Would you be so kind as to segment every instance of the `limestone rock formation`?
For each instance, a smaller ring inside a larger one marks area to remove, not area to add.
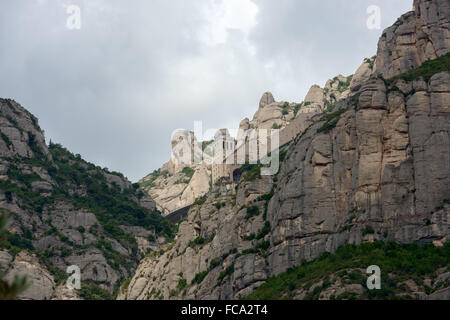
[[[350,84],[350,88],[351,92],[357,92],[365,82],[369,79],[373,72],[375,58],[370,58],[372,59],[365,59],[363,63],[361,65],[357,70],[353,76]]]
[[[167,165],[155,172],[142,179],[140,183],[143,188],[155,202],[158,210],[165,215],[184,207],[191,205],[196,199],[202,197],[210,190],[211,170],[207,165],[202,164],[191,166],[186,166],[182,169],[172,174],[166,169]]]
[[[264,93],[260,100],[259,107],[260,108],[264,108],[266,106],[271,104],[275,102],[274,98],[272,94],[273,93],[267,92],[265,93]]]
[[[156,208],[165,215],[190,205],[208,193],[212,184],[216,182],[215,167],[206,161],[193,161],[201,158],[198,151],[202,150],[208,154],[208,146],[213,145],[212,141],[203,142],[205,148],[198,148],[199,143],[193,132],[185,131],[172,136],[172,156],[169,162],[165,164],[159,169],[148,175],[138,182],[156,204]],[[242,131],[238,133],[236,149],[240,148],[243,137],[239,135],[251,129],[280,129],[280,145],[284,145],[290,141],[310,124],[309,120],[314,115],[337,104],[341,100],[350,95],[349,87],[351,78],[340,75],[327,81],[325,88],[321,88],[317,85],[312,86],[302,103],[276,102],[271,93],[267,92],[262,95],[259,106],[252,119],[244,118],[238,126]],[[223,171],[218,177],[231,177],[235,166],[222,166],[219,171]],[[189,150],[191,154],[185,159],[184,149]]]
[[[52,295],[55,288],[55,283],[53,277],[46,268],[42,267],[36,256],[22,250],[15,258],[12,263],[12,264],[7,273],[5,279],[12,282],[16,275],[22,276],[26,276],[29,286],[24,292],[20,294],[18,298],[28,300],[48,300]]]
[[[406,72],[411,69],[419,66],[424,62],[438,57],[450,52],[450,28],[448,18],[450,14],[450,3],[446,0],[414,0],[414,11],[409,12],[400,17],[395,24],[384,31],[378,45],[378,51],[376,61],[375,73],[379,73],[385,78],[390,78],[398,74]]]
[[[136,299],[178,298],[191,299],[232,299],[248,295],[268,278],[302,262],[316,259],[324,252],[334,252],[339,246],[349,243],[357,244],[375,239],[402,242],[446,242],[449,238],[450,204],[445,200],[450,193],[450,166],[449,123],[450,111],[448,107],[450,72],[440,72],[433,76],[428,83],[417,81],[394,85],[406,88],[414,86],[418,89],[405,94],[391,89],[378,79],[369,80],[361,89],[358,97],[348,98],[339,105],[343,113],[336,118],[336,128],[324,132],[320,130],[329,120],[323,120],[320,114],[312,118],[313,123],[290,147],[278,175],[250,181],[241,180],[235,197],[216,185],[203,205],[191,207],[187,221],[181,223],[176,243],[160,253],[142,261],[126,292],[119,298]],[[185,280],[188,285],[180,290],[178,283]],[[256,216],[248,212],[260,212]]]
[[[416,11],[399,18],[405,25],[388,28],[381,40],[376,61],[367,59],[353,77],[339,76],[329,81],[324,89],[313,87],[299,110],[314,104],[321,107],[320,111],[312,112],[284,147],[280,172],[274,176],[258,176],[256,166],[243,168],[234,194],[226,181],[213,185],[205,200],[191,207],[187,219],[180,224],[176,242],[142,260],[128,288],[119,295],[120,299],[233,299],[247,296],[270,277],[317,258],[326,252],[333,253],[341,246],[378,240],[405,243],[432,244],[438,248],[450,240],[450,71],[438,68],[424,78],[418,68],[409,78],[387,79],[392,76],[419,67],[424,61],[448,52],[448,3],[440,0],[416,0]],[[281,107],[275,102],[263,104],[248,125],[263,124],[272,120]],[[434,293],[420,295],[423,286],[416,290],[422,299],[448,298],[448,284],[425,279]],[[321,293],[325,299],[337,294],[360,294],[363,286],[355,284],[340,286],[338,282]],[[322,283],[316,283],[307,290],[297,292],[297,299],[303,299]],[[436,273],[440,279],[449,279],[445,269]],[[413,281],[403,285],[413,287],[419,285]],[[391,59],[389,48],[396,52]]]

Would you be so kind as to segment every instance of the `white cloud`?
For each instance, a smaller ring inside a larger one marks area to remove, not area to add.
[[[229,30],[232,29],[238,30],[247,36],[250,31],[256,24],[256,17],[259,11],[257,6],[250,0],[209,0],[203,11],[203,14],[207,21],[207,24],[201,28],[199,35],[200,39],[205,43],[212,46],[227,42]]]

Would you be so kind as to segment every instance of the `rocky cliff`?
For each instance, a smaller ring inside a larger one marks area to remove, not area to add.
[[[35,117],[13,100],[0,98],[0,210],[9,213],[10,221],[5,240],[0,243],[0,265],[8,280],[12,280],[16,274],[26,275],[33,285],[19,297],[26,299],[75,298],[74,292],[65,292],[64,281],[68,276],[65,269],[73,264],[81,268],[83,288],[79,293],[85,298],[112,297],[121,282],[132,275],[140,259],[148,252],[157,248],[173,235],[173,226],[166,222],[155,209],[155,203],[136,185],[132,185],[122,174],[103,169],[85,161],[78,155],[74,155],[59,145],[51,143],[47,146],[42,132]]]
[[[381,38],[376,59],[367,59],[351,79],[345,79],[349,86],[343,97],[327,100],[327,93],[314,87],[305,101],[322,107],[320,112],[311,117],[307,128],[298,133],[281,154],[281,169],[276,176],[259,177],[259,166],[246,166],[234,194],[222,183],[213,185],[205,200],[197,202],[190,210],[187,219],[180,224],[176,240],[142,261],[128,287],[119,295],[120,299],[233,299],[247,296],[271,277],[282,274],[289,268],[303,265],[348,244],[360,244],[377,240],[404,243],[432,244],[437,248],[445,246],[450,234],[450,87],[449,22],[448,1],[434,0],[416,0],[415,10],[405,15],[392,27],[387,29]],[[346,293],[363,296],[366,289],[342,286],[348,279],[344,274],[327,278],[329,288],[339,289],[340,296]],[[436,271],[444,281],[439,285],[431,280],[428,294],[435,294],[432,290],[447,290],[449,257],[447,252],[441,262],[444,267]],[[304,289],[292,288],[294,298],[319,297],[314,287],[322,287],[324,279],[318,279],[317,284]],[[261,100],[260,110],[277,103],[266,93]],[[333,293],[328,292],[323,298],[330,298]]]
[[[372,72],[372,67],[367,67],[373,64],[373,59],[366,60],[353,80],[353,76],[346,77],[339,75],[327,81],[324,88],[317,85],[312,86],[305,97],[302,103],[281,101],[276,102],[271,92],[264,93],[260,100],[259,107],[251,120],[245,118],[240,123],[239,128],[245,132],[250,129],[280,129],[280,144],[284,145],[290,141],[310,124],[309,119],[316,114],[332,108],[341,100],[347,97],[350,93],[350,87],[353,82],[354,88],[359,83],[368,79]],[[159,169],[148,175],[139,181],[140,185],[156,203],[157,208],[165,215],[190,205],[210,191],[213,178],[211,164],[207,162],[203,162],[196,164],[180,164],[173,157]],[[208,153],[208,148],[214,141],[203,141],[198,144],[202,146],[201,150]],[[195,144],[196,138],[191,131],[184,133],[190,135]],[[174,150],[179,142],[175,139],[171,144]]]

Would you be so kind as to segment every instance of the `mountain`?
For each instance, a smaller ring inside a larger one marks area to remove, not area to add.
[[[136,184],[132,185],[122,174],[103,169],[85,161],[78,155],[74,155],[60,145],[52,143],[47,147],[38,119],[13,100],[0,99],[0,208],[11,216],[6,238],[0,246],[0,271],[6,272],[6,279],[12,280],[16,274],[26,274],[32,283],[31,287],[19,297],[25,299],[77,298],[73,292],[66,291],[64,283],[68,276],[65,269],[71,265],[76,265],[81,269],[83,286],[79,294],[82,298],[113,298],[121,282],[133,275],[137,264],[144,255],[173,238],[175,227],[165,220],[155,209],[155,203]]]
[[[450,289],[449,221],[450,209],[450,42],[449,30],[450,3],[445,0],[414,0],[414,10],[405,14],[381,35],[376,58],[365,60],[352,78],[342,78],[340,82],[348,82],[345,95],[326,104],[327,91],[313,87],[308,103],[319,107],[286,134],[286,145],[280,155],[281,168],[275,176],[260,176],[260,165],[244,165],[239,175],[215,181],[206,195],[192,205],[186,219],[180,223],[176,240],[145,258],[140,263],[133,278],[119,294],[119,299],[193,299],[292,298],[302,299],[397,298],[449,299]],[[279,109],[270,93],[262,97],[258,114],[262,116],[253,125],[290,127],[278,116],[272,117]],[[377,293],[370,292],[362,284],[366,268],[375,261],[382,269],[384,288]],[[251,126],[250,121],[242,121],[241,126]],[[289,115],[291,105],[284,107]]]
[[[332,108],[341,100],[350,94],[352,86],[356,86],[358,82],[369,77],[367,70],[371,70],[368,66],[373,63],[373,59],[366,59],[355,79],[351,76],[346,77],[339,75],[327,81],[324,89],[317,85],[313,85],[308,92],[304,100],[300,103],[283,101],[277,102],[269,91],[264,93],[260,100],[259,107],[255,113],[252,120],[245,118],[240,122],[239,129],[245,130],[252,129],[280,129],[280,139],[282,145],[292,140],[301,131],[305,128],[311,116]],[[166,215],[190,205],[207,194],[211,189],[212,184],[220,178],[231,174],[231,167],[220,174],[216,174],[213,165],[205,161],[199,163],[189,164],[178,163],[173,157],[159,169],[148,175],[139,181],[140,185],[156,203],[157,209]],[[183,132],[182,134],[192,137],[193,144],[198,143],[206,153],[212,145],[215,140],[198,142],[193,132]],[[175,135],[171,148],[175,151],[180,142]],[[192,145],[192,154],[196,152]]]

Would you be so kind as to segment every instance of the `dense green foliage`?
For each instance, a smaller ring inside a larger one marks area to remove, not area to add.
[[[78,292],[80,296],[81,297],[86,300],[115,300],[115,297],[106,290],[101,288],[98,284],[92,281],[83,281],[81,285],[81,289]]]
[[[192,284],[200,284],[204,279],[209,272],[210,270],[208,269],[206,270],[196,274],[194,278],[191,283]]]
[[[378,265],[382,272],[382,290],[368,290],[363,298],[376,299],[391,299],[396,298],[397,283],[411,278],[418,283],[422,282],[425,275],[433,276],[436,269],[450,266],[450,244],[446,243],[444,248],[437,248],[431,245],[421,246],[414,244],[403,245],[392,242],[376,241],[372,243],[365,243],[359,246],[351,245],[340,247],[335,254],[325,254],[320,258],[311,262],[303,262],[301,266],[292,268],[277,276],[270,278],[245,299],[271,300],[291,298],[290,292],[296,289],[308,288],[314,283],[324,279],[324,284],[316,289],[306,299],[317,299],[321,291],[330,285],[328,277],[334,273],[347,275],[347,269],[364,269],[371,265]],[[347,277],[354,283],[361,283],[365,287],[367,276],[360,274],[360,270],[355,270]]]
[[[149,229],[154,229],[157,234],[161,234],[169,238],[173,238],[175,227],[157,212],[152,212],[140,206],[137,202],[138,194],[134,187],[122,190],[117,186],[109,187],[106,178],[99,169],[92,164],[86,162],[75,156],[59,145],[54,144],[50,144],[49,149],[58,168],[50,173],[52,177],[59,182],[61,189],[70,184],[79,185],[86,185],[86,196],[81,196],[75,195],[71,197],[63,190],[56,190],[62,196],[67,197],[80,208],[85,208],[92,211],[103,225],[106,232],[116,238],[127,238],[118,226],[120,224],[140,226]]]
[[[229,266],[223,271],[219,274],[218,281],[217,283],[219,284],[228,276],[232,275],[234,272],[234,263]]]
[[[261,173],[260,175],[261,169],[261,165],[255,164],[244,164],[241,168],[242,173],[244,177],[244,181],[252,181],[261,178]]]
[[[192,178],[195,172],[195,170],[189,167],[185,167],[182,169],[182,173],[186,175],[189,179]]]
[[[260,213],[259,208],[256,206],[250,206],[252,207],[247,207],[246,210],[247,211],[246,218],[248,219],[254,216],[258,216]]]

